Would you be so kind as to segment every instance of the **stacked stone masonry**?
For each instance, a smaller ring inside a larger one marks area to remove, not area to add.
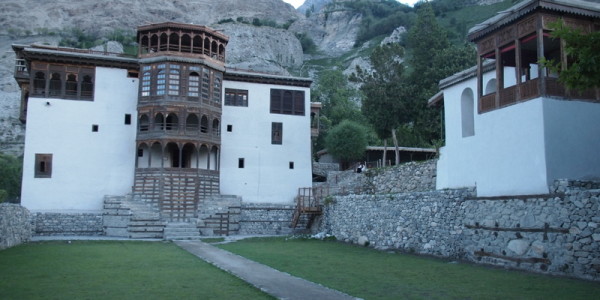
[[[32,223],[35,236],[56,236],[60,235],[73,236],[98,236],[104,234],[103,223],[103,217],[101,212],[97,213],[32,213]]]
[[[30,214],[27,209],[17,204],[4,203],[0,203],[0,250],[18,245],[25,242],[29,241],[32,235],[32,227],[30,221]]]
[[[403,251],[470,261],[551,274],[571,276],[600,281],[600,182],[587,182],[560,180],[555,183],[549,195],[476,198],[473,189],[462,189],[404,193],[384,193],[338,196],[325,207],[325,214],[319,229],[331,234],[344,241],[365,244],[380,249],[397,249]]]
[[[239,233],[242,235],[251,235],[260,234],[265,235],[288,234],[294,233],[290,226],[293,214],[296,207],[293,205],[258,204],[242,203],[240,223],[240,229]]]

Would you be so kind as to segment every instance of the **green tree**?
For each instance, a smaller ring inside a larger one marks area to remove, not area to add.
[[[404,52],[403,48],[398,44],[394,43],[376,47],[370,57],[370,61],[373,68],[373,73],[367,72],[358,67],[354,80],[362,83],[361,90],[364,95],[361,107],[363,114],[379,138],[384,141],[384,148],[387,148],[387,139],[392,138],[395,147],[396,161],[397,165],[400,159],[399,154],[398,140],[396,134],[396,128],[402,124],[410,121],[410,99],[404,95],[405,87],[402,81],[402,77],[404,68],[401,58]],[[386,161],[386,152],[385,150],[383,160]]]
[[[596,87],[600,87],[600,31],[585,34],[579,29],[566,26],[562,20],[551,24],[550,28],[554,30],[551,34],[552,38],[557,38],[565,41],[564,51],[566,52],[568,64],[564,67],[560,62],[552,60],[542,60],[542,64],[559,73],[559,80],[569,88],[582,91]]]
[[[7,199],[12,202],[16,202],[20,196],[21,189],[22,167],[22,160],[10,155],[0,154],[0,191],[4,190]]]
[[[325,144],[328,151],[331,155],[341,160],[342,164],[345,166],[349,162],[353,160],[358,160],[363,157],[367,144],[367,131],[365,127],[353,121],[345,120],[333,127],[328,133],[325,139]]]
[[[476,51],[471,45],[452,46],[449,41],[446,32],[437,22],[431,4],[423,1],[419,6],[416,24],[409,30],[407,43],[411,48],[412,54],[408,60],[410,66],[412,70],[405,80],[409,83],[405,94],[411,95],[412,120],[410,126],[403,129],[403,133],[414,136],[413,141],[418,141],[419,146],[434,145],[441,137],[440,110],[429,109],[426,104],[428,99],[439,90],[438,85],[439,81],[459,71],[476,64]]]
[[[331,121],[331,125],[336,125],[346,119],[361,122],[362,118],[359,106],[355,100],[359,99],[356,90],[350,87],[347,77],[339,70],[336,69],[332,70],[326,70],[319,73],[316,89],[312,92],[313,100],[322,103],[323,107],[321,113]]]

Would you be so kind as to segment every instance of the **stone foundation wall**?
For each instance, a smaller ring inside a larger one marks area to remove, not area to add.
[[[32,213],[31,218],[32,226],[33,224],[34,235],[43,236],[55,236],[59,235],[76,236],[96,236],[104,234],[103,223],[103,216],[101,212],[97,213]]]
[[[572,276],[587,279],[600,280],[600,190],[597,183],[591,183],[561,180],[552,187],[553,194],[537,196],[476,198],[472,190],[466,189],[394,194],[381,194],[337,196],[334,201],[325,207],[325,214],[319,229],[331,234],[344,241],[365,244],[380,249],[398,249],[404,251],[466,260],[476,262],[551,274]]]
[[[240,221],[240,227],[239,234],[244,235],[250,235],[257,234],[264,235],[287,234],[291,234],[292,230],[290,226],[295,207],[294,205],[268,204],[262,204],[242,203]]]
[[[381,169],[372,169],[367,171],[367,176],[370,178],[369,183],[371,192],[378,193],[395,193],[416,192],[431,191],[435,190],[437,164],[437,160],[429,160],[420,162],[412,162],[404,163],[398,166]]]
[[[32,233],[31,223],[29,222],[30,214],[27,209],[17,204],[4,203],[0,203],[0,250],[21,244],[30,240]]]

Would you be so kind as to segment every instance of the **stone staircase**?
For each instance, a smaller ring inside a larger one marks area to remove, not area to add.
[[[105,196],[104,202],[103,223],[104,230],[106,236],[123,237],[137,239],[162,239],[164,234],[165,222],[161,220],[160,215],[156,210],[142,202],[134,201],[130,195],[124,196]]]
[[[164,229],[164,240],[196,240],[201,238],[200,231],[195,222],[169,222]]]

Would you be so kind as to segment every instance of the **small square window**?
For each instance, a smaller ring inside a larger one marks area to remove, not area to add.
[[[289,169],[294,169],[294,162],[289,162]]]
[[[94,124],[93,126],[92,124],[92,132],[98,132],[99,130],[99,125]]]
[[[52,154],[35,154],[35,172],[34,177],[37,178],[51,178],[52,172]]]
[[[232,132],[232,125],[227,125],[227,132]]]
[[[131,125],[131,114],[125,114],[124,123],[126,125]]]
[[[245,165],[244,158],[239,158],[238,161],[238,168],[244,168],[244,163]]]
[[[142,149],[138,149],[137,154],[138,157],[143,157],[144,153],[144,150]]]

